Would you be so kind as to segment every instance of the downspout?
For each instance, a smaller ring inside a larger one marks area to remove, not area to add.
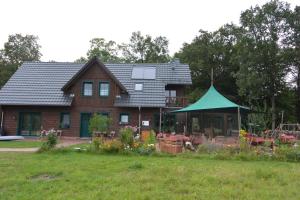
[[[162,117],[162,108],[160,108],[159,121],[159,133],[161,133],[161,129]]]
[[[1,115],[1,119],[0,132],[0,137],[2,135],[3,129],[3,124],[4,118],[3,120],[4,116],[4,112],[2,110]]]
[[[138,107],[139,111],[138,119],[139,123],[139,135],[141,135],[141,106]]]

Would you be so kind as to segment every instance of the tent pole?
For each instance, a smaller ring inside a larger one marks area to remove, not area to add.
[[[238,132],[239,130],[238,135],[240,133],[241,127],[241,117],[240,112],[240,108],[238,105]]]

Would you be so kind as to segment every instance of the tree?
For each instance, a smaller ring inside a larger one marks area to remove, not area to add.
[[[296,84],[296,105],[295,114],[297,117],[297,121],[300,122],[300,114],[299,116],[300,110],[300,6],[296,6],[293,12],[290,13],[288,20],[291,29],[291,33],[290,37],[285,38],[284,43],[289,46],[286,50],[286,55],[289,62],[293,79],[292,81]]]
[[[191,100],[193,101],[197,100],[202,93],[210,86],[211,73],[211,69],[214,68],[214,85],[218,87],[219,90],[231,99],[236,101],[238,96],[238,91],[233,74],[234,74],[239,70],[238,65],[234,63],[232,58],[235,52],[236,37],[234,33],[238,31],[238,27],[231,25],[226,25],[214,32],[209,32],[201,30],[199,31],[199,35],[189,44],[185,43],[183,47],[175,56],[179,58],[181,62],[188,63],[190,66],[193,82],[193,86],[191,96]]]
[[[166,37],[164,37],[160,36],[153,39],[150,35],[143,36],[140,31],[136,32],[133,32],[131,37],[130,39],[130,43],[126,44],[119,45],[119,48],[122,52],[125,62],[134,63],[132,62],[139,63],[146,63],[144,62],[151,63],[166,62],[170,60],[170,58],[168,54],[168,43],[169,43]]]
[[[40,59],[41,55],[40,50],[40,46],[37,42],[38,38],[37,36],[29,35],[22,36],[21,34],[16,34],[12,35],[9,35],[8,40],[4,45],[4,49],[0,49],[0,88],[4,85],[21,64],[22,62],[27,61],[37,61]]]
[[[38,61],[42,55],[40,52],[40,46],[37,41],[38,41],[38,37],[33,35],[27,35],[23,36],[20,34],[15,34],[13,35],[9,35],[8,40],[4,45],[4,58],[1,59],[3,59],[10,64],[15,64],[20,65],[22,62],[27,61]]]
[[[284,58],[284,45],[281,39],[288,37],[289,31],[288,32],[287,18],[289,11],[289,4],[281,2],[276,0],[272,0],[261,7],[257,6],[253,8],[248,9],[241,14],[240,22],[241,22],[242,33],[237,45],[238,53],[238,60],[240,64],[240,69],[237,75],[237,83],[239,87],[239,93],[247,98],[249,103],[252,104],[257,101],[263,102],[265,112],[267,112],[268,105],[271,105],[271,115],[272,129],[275,129],[276,115],[276,99],[283,91],[286,85],[285,79],[288,69],[288,65]]]
[[[87,53],[87,58],[90,59],[95,56],[100,58],[102,62],[119,62],[120,60],[120,58],[118,56],[118,50],[116,42],[109,40],[111,41],[106,42],[104,38],[92,38],[94,39],[90,40],[90,48]]]

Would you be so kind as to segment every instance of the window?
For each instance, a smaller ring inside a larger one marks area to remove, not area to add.
[[[176,90],[165,90],[166,97],[176,97]]]
[[[138,91],[144,90],[143,89],[143,84],[141,83],[136,83],[135,86],[135,90]]]
[[[123,124],[128,124],[129,122],[129,115],[124,113],[121,113],[120,116],[120,123]]]
[[[102,96],[109,96],[109,83],[107,82],[100,82],[99,85],[99,95]]]
[[[156,68],[154,67],[133,67],[132,74],[132,79],[155,79],[156,75]]]
[[[98,112],[100,113],[96,113],[102,116],[109,117],[109,113],[107,112]]]
[[[61,113],[60,126],[62,128],[67,129],[65,128],[70,128],[70,113]]]
[[[83,96],[92,96],[93,92],[93,83],[91,82],[84,82],[83,85]]]

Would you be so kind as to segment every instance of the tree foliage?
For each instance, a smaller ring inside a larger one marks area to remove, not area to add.
[[[218,30],[214,32],[209,32],[201,30],[199,31],[199,35],[195,38],[191,44],[184,44],[183,48],[174,56],[180,58],[181,62],[185,63],[189,63],[192,74],[193,84],[192,100],[196,100],[195,97],[198,98],[201,93],[208,88],[211,82],[211,69],[214,69],[214,84],[220,91],[233,100],[238,100],[235,98],[237,95],[237,88],[233,74],[238,71],[238,66],[234,63],[232,58],[235,52],[234,46],[236,43],[236,38],[234,33],[238,28],[233,25],[225,25]]]
[[[17,69],[24,61],[38,61],[40,58],[42,54],[40,52],[40,47],[41,47],[38,43],[38,37],[33,35],[26,35],[24,36],[20,34],[12,34],[14,35],[9,35],[8,40],[4,45],[4,49],[0,49],[0,89],[7,81]]]
[[[287,38],[290,34],[287,19],[289,12],[289,5],[286,3],[274,0],[267,3],[261,7],[257,6],[253,8],[248,9],[242,13],[240,19],[243,32],[237,46],[238,50],[238,59],[240,63],[240,69],[237,75],[237,83],[239,87],[239,91],[240,95],[246,96],[247,100],[250,105],[259,99],[260,100],[265,101],[265,112],[269,104],[271,107],[272,130],[275,128],[276,116],[276,99],[283,91],[285,87],[285,80],[288,70],[288,65],[284,58],[284,47],[283,38]]]
[[[10,64],[15,64],[20,65],[22,62],[27,61],[38,61],[42,55],[40,52],[40,46],[37,41],[38,41],[38,37],[33,35],[26,35],[24,36],[20,34],[15,34],[13,35],[9,35],[8,40],[4,45],[4,51],[3,49],[4,54],[1,58],[6,62]]]
[[[159,36],[153,39],[151,36],[147,35],[143,36],[140,31],[136,32],[133,32],[129,43],[118,44],[114,41],[111,40],[107,42],[102,38],[95,38],[90,41],[90,47],[87,53],[87,58],[81,57],[74,62],[85,62],[89,59],[96,56],[103,62],[116,63],[146,63],[144,62],[153,63],[157,63],[166,62],[170,60],[170,56],[168,54],[168,41],[166,37]]]
[[[147,35],[143,36],[140,31],[136,32],[133,32],[131,37],[130,39],[130,43],[121,45],[120,48],[122,52],[125,62],[134,63],[158,63],[165,62],[169,61],[170,58],[168,54],[168,43],[169,43],[166,37],[164,37],[160,36],[153,39],[150,35]]]

